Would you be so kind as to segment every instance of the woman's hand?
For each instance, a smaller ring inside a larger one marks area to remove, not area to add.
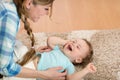
[[[65,80],[65,77],[67,73],[67,71],[60,73],[61,72],[57,72],[63,68],[61,67],[54,67],[56,68],[51,68],[45,71],[42,72],[46,75],[46,79],[44,80]]]
[[[46,46],[42,46],[38,48],[37,51],[38,52],[42,52],[40,53],[44,52],[48,52],[52,50],[50,47]]]
[[[43,71],[34,70],[29,68],[23,67],[22,67],[20,72],[17,76],[16,74],[17,77],[28,78],[41,78],[45,80],[65,80],[65,77],[67,73],[66,71],[62,73],[58,72],[58,71],[62,69],[62,67],[48,68],[50,69]]]

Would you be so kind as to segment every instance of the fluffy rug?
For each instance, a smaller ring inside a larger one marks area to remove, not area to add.
[[[46,40],[48,36],[57,36],[61,37],[65,39],[71,39],[80,38],[84,38],[90,41],[93,47],[94,51],[94,57],[93,55],[94,59],[93,62],[97,68],[97,72],[94,74],[90,74],[85,77],[84,80],[120,80],[120,31],[119,29],[117,30],[84,30],[74,31],[66,33],[34,33],[35,35],[36,44],[35,47],[38,48],[39,46],[43,46],[46,45]],[[25,34],[19,34],[18,37],[18,39],[22,41],[24,44],[28,46],[29,49],[30,45],[30,42],[29,37]],[[77,67],[76,66],[76,71],[78,71],[81,69]]]

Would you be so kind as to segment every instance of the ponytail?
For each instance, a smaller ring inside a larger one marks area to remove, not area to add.
[[[18,62],[19,64],[23,66],[24,65],[32,59],[33,59],[33,57],[35,54],[35,49],[33,48],[35,43],[34,35],[31,28],[30,29],[30,25],[26,17],[25,16],[25,10],[23,6],[23,4],[24,0],[13,0],[13,1],[15,4],[17,8],[17,10],[19,17],[22,21],[24,24],[24,28],[27,32],[28,36],[29,35],[31,42],[31,47],[29,51],[25,54],[22,60],[23,61]]]
[[[22,19],[22,20],[24,24],[24,27],[27,32],[28,36],[29,35],[31,42],[31,47],[29,51],[25,54],[22,61],[20,62],[18,63],[23,66],[24,65],[31,60],[32,60],[35,54],[35,51],[34,46],[35,42],[34,35],[31,28],[30,29],[30,25],[28,21],[27,22],[27,18],[26,18]]]

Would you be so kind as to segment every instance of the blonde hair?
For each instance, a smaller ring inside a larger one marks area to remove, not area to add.
[[[21,64],[19,65],[24,65],[29,61],[32,59],[33,59],[33,57],[35,54],[35,49],[33,48],[32,47],[34,47],[35,42],[34,35],[31,28],[30,29],[30,25],[27,19],[27,13],[28,15],[26,8],[24,4],[26,0],[13,0],[14,4],[15,3],[19,17],[22,21],[24,23],[24,27],[27,32],[27,33],[29,36],[31,41],[31,49],[27,52],[23,58],[23,60],[17,63]],[[35,5],[46,5],[51,4],[51,8],[52,6],[52,4],[54,0],[33,0],[32,4],[33,3]]]

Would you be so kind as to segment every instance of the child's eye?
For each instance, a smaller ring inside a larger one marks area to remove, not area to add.
[[[80,45],[78,45],[77,48],[80,49]]]
[[[76,43],[76,41],[73,41],[73,43]]]
[[[79,49],[79,46],[76,47]]]
[[[75,43],[75,41],[72,42]]]

